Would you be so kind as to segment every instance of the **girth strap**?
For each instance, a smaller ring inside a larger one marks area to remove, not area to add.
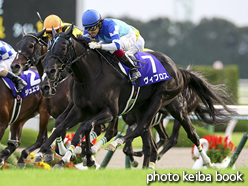
[[[120,115],[126,114],[127,113],[132,109],[135,104],[139,94],[140,88],[140,87],[132,85],[132,88],[130,96],[126,104],[126,106],[122,113]]]
[[[22,99],[20,95],[19,96],[19,92],[17,96],[14,100],[14,104],[11,118],[9,122],[9,126],[10,125],[15,122],[18,117],[20,113],[22,103]]]

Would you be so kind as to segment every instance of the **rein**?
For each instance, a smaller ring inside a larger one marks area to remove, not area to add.
[[[56,59],[62,64],[60,68],[58,68],[59,72],[63,72],[66,68],[68,66],[70,66],[89,53],[90,51],[92,51],[87,49],[84,53],[77,57],[73,60],[72,61],[73,56],[76,56],[76,54],[74,46],[74,40],[69,39],[69,49],[66,54],[64,58],[62,60],[59,56],[53,55],[51,55],[49,59],[54,58]],[[74,77],[75,82],[79,84],[87,84],[92,82],[96,80],[99,76],[102,71],[102,59],[101,62],[101,66],[100,70],[95,77],[95,78],[85,83],[77,81]],[[58,79],[58,81],[54,81],[53,85],[54,83],[55,87],[59,82],[61,74],[62,73],[59,73],[59,77],[55,79]],[[71,54],[72,53],[74,54]]]
[[[106,59],[106,58],[101,52],[100,53],[98,49],[95,49],[100,56],[104,59],[105,59],[105,61],[118,73],[124,80],[125,76],[121,73],[110,63],[108,59]]]

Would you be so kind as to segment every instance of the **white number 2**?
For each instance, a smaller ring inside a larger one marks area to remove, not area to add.
[[[32,71],[24,71],[25,76],[26,75],[30,73],[31,74],[30,81],[30,85],[33,86],[34,86],[40,83],[40,79],[35,80],[35,78],[36,74]]]

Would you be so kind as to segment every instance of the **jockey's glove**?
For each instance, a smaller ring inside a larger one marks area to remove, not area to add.
[[[96,49],[101,48],[101,44],[100,44],[96,42],[91,42],[87,45],[89,45],[89,48],[94,49]]]

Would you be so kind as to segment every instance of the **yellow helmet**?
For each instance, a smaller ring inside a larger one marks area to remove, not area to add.
[[[52,31],[52,25],[56,31],[57,29],[61,28],[62,24],[62,22],[61,18],[56,15],[52,14],[48,16],[47,16],[44,21],[43,28],[47,30],[45,31]]]

